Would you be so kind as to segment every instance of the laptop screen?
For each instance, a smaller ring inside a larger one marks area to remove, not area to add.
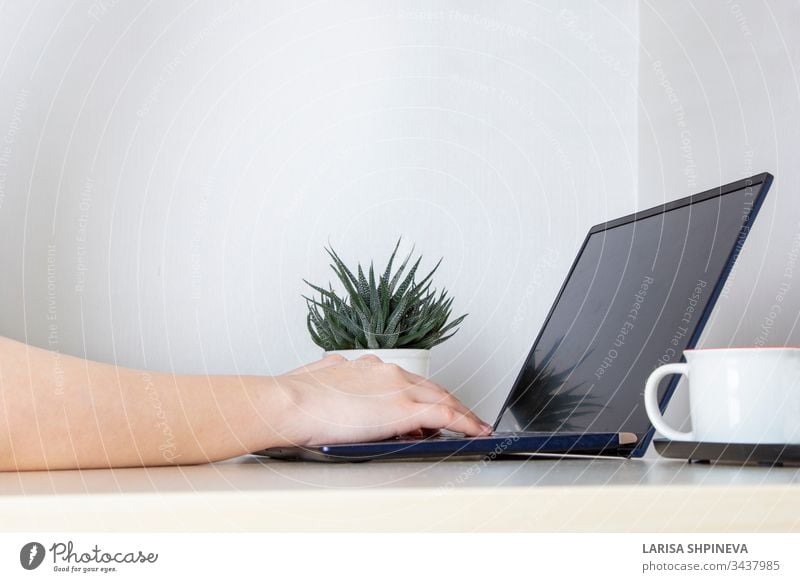
[[[765,176],[758,176],[749,187],[739,182],[734,189],[702,194],[593,228],[588,236],[526,362],[510,394],[496,428],[500,431],[632,432],[642,435],[651,428],[643,403],[643,390],[647,377],[658,365],[681,360],[683,349],[693,345],[705,311],[716,296],[717,283],[723,280],[745,237],[753,209],[759,206]],[[665,380],[658,398],[661,403],[668,384]]]

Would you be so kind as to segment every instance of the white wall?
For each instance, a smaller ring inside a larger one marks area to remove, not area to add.
[[[0,136],[6,152],[0,162],[0,265],[0,333],[38,345],[126,365],[184,372],[278,373],[320,355],[305,333],[302,277],[325,282],[331,277],[322,248],[329,241],[349,260],[383,260],[399,234],[425,254],[427,267],[444,255],[437,281],[457,298],[454,309],[471,313],[459,335],[433,352],[435,375],[488,418],[495,415],[588,226],[633,210],[635,205],[636,147],[637,8],[634,2],[528,3],[359,1],[319,2],[74,2],[11,0],[0,5]]]
[[[325,282],[330,276],[321,246],[330,240],[349,260],[383,259],[400,233],[430,260],[446,257],[437,280],[457,297],[456,310],[471,312],[461,333],[433,353],[436,376],[485,416],[495,415],[588,225],[767,169],[778,177],[704,340],[703,345],[798,344],[799,282],[786,275],[800,242],[796,152],[800,151],[800,39],[792,28],[800,13],[795,4],[654,2],[573,3],[397,2],[179,2],[152,4],[108,0],[76,3],[15,1],[0,5],[0,234],[0,334],[100,360],[185,372],[277,373],[319,355],[305,333],[302,277]],[[686,400],[679,390],[669,414],[685,418]],[[777,317],[771,317],[777,294],[788,286]]]
[[[701,343],[706,346],[800,345],[800,262],[800,165],[797,160],[800,149],[800,37],[797,33],[800,11],[798,3],[739,0],[732,2],[643,2],[640,7],[639,195],[643,207],[726,183],[765,170],[777,177]],[[679,388],[668,410],[675,420],[686,418],[687,401],[684,389]]]

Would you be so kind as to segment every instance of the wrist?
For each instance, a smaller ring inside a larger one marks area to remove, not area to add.
[[[262,449],[277,446],[293,446],[305,444],[297,439],[298,427],[298,400],[296,388],[286,376],[273,376],[269,377],[256,377],[256,394],[257,409],[264,429]]]

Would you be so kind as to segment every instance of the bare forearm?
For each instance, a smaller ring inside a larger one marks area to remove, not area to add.
[[[0,337],[0,470],[18,470],[107,467],[201,463],[235,456],[282,442],[280,434],[287,408],[282,391],[273,378],[246,376],[191,376],[144,372],[57,354]]]
[[[276,445],[356,442],[444,428],[476,436],[491,433],[491,429],[441,386],[368,355],[350,363],[339,356],[330,356],[278,377],[233,376],[189,376],[145,372],[68,357],[0,337],[0,470],[23,470],[193,464],[223,459]]]

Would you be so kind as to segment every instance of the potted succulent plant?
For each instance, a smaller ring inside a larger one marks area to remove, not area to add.
[[[307,324],[312,340],[328,354],[340,354],[351,360],[365,354],[374,354],[385,362],[398,364],[406,370],[424,377],[429,377],[430,349],[453,336],[466,314],[450,321],[452,300],[443,289],[439,294],[431,285],[433,275],[441,263],[441,259],[427,275],[417,282],[416,276],[421,260],[421,256],[407,269],[413,248],[397,270],[393,272],[393,263],[401,241],[399,239],[385,268],[377,278],[372,262],[366,274],[360,263],[356,265],[355,272],[347,267],[332,248],[325,248],[334,263],[330,265],[345,290],[340,297],[330,283],[327,289],[304,280],[320,297],[304,297],[308,307]]]

